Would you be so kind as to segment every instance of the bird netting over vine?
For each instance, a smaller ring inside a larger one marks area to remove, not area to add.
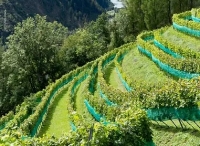
[[[182,56],[180,55],[175,52],[174,52],[168,48],[166,47],[156,40],[154,40],[154,45],[162,50],[175,58],[182,58]]]
[[[103,98],[106,102],[107,105],[111,106],[115,106],[116,104],[110,101],[105,94],[104,95],[100,89],[100,94],[101,98]]]
[[[126,52],[122,54],[117,58],[117,62],[120,63],[124,58],[127,53],[128,52]]]
[[[196,16],[191,16],[191,19],[196,22],[200,22],[200,18],[194,17]]]
[[[151,54],[151,53],[140,46],[138,44],[138,49],[139,51],[147,56],[152,59],[152,61],[158,65],[161,69],[170,74],[176,77],[188,79],[191,79],[199,76],[199,74],[196,74],[183,71],[178,70],[173,68],[168,65],[163,63],[158,59]]]
[[[162,121],[176,119],[180,119],[185,121],[189,120],[194,121],[199,121],[200,119],[200,111],[198,107],[188,107],[182,108],[166,107],[162,107],[160,108],[156,108],[148,109],[146,110],[148,118],[155,121]]]
[[[110,62],[115,58],[116,54],[114,54],[112,55],[105,60],[104,60],[102,64],[102,68],[103,68]]]
[[[84,102],[90,114],[94,117],[96,121],[101,122],[99,121],[104,121],[105,123],[105,118],[101,115],[96,112],[94,108],[90,105],[88,101],[85,99]]]
[[[71,91],[72,95],[74,94],[75,90],[77,87],[78,86],[88,77],[88,74],[86,72],[82,77],[75,82],[73,86]]]
[[[129,93],[130,92],[133,90],[131,88],[127,83],[122,77],[122,76],[117,67],[116,68],[116,69],[118,76],[120,79],[123,85]]]
[[[38,118],[36,123],[35,124],[34,128],[32,129],[30,133],[31,137],[33,137],[37,134],[38,130],[38,129],[41,125],[41,123],[46,115],[48,110],[48,108],[52,100],[60,88],[67,84],[73,80],[74,76],[76,76],[79,74],[77,73],[76,75],[72,76],[69,77],[57,86],[50,95],[47,101],[45,106],[44,106],[43,110]]]
[[[173,22],[173,27],[178,30],[192,35],[195,36],[200,37],[200,30],[194,30],[185,26],[182,26],[177,24]]]

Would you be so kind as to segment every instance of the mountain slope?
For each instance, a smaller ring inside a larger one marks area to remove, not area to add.
[[[29,0],[1,0],[0,3],[0,32],[1,32],[5,29],[3,28],[5,11],[6,9],[6,28],[4,28],[8,31],[12,31],[13,27],[16,23],[21,21],[27,18],[27,17],[35,15],[35,14],[46,15],[48,20],[52,21],[56,20],[66,26],[70,29],[73,29],[84,24],[84,22],[86,22],[94,19],[100,14],[107,8],[108,8],[110,3],[109,0],[105,0],[101,1],[97,0],[47,0],[33,0],[35,1]]]

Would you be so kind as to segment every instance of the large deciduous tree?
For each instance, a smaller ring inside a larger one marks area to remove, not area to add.
[[[109,45],[111,40],[108,25],[108,18],[107,14],[102,13],[104,14],[100,15],[96,21],[89,24],[83,29],[78,29],[76,32],[65,39],[64,44],[61,51],[60,52],[60,58],[64,59],[63,60],[62,63],[66,66],[67,66],[71,69],[75,68],[75,67],[84,65],[85,64],[89,61],[90,61],[94,60],[102,55],[108,51],[109,51],[108,46]],[[64,57],[67,56],[69,57]]]
[[[8,37],[7,47],[8,47],[2,58],[1,70],[7,75],[4,78],[6,85],[5,94],[1,102],[6,102],[8,106],[12,104],[15,105],[21,102],[24,96],[28,95],[42,89],[47,85],[50,80],[54,80],[61,75],[62,67],[59,60],[58,53],[59,49],[62,44],[67,32],[66,28],[60,24],[56,22],[51,23],[46,21],[46,17],[42,17],[37,15],[33,18],[29,18],[18,24],[14,29],[14,33]],[[4,110],[10,110],[9,108]]]

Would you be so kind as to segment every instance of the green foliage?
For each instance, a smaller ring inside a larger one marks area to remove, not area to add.
[[[23,141],[18,138],[23,138],[22,133],[17,133],[13,128],[12,135],[5,135],[5,137],[2,137],[1,140],[4,143],[8,142],[9,143],[17,143],[21,145],[26,144],[47,145],[65,145],[69,144],[74,145],[97,144],[106,145],[104,144],[117,145],[122,145],[127,144],[127,140],[129,145],[135,144],[138,145],[143,145],[152,139],[151,135],[151,131],[148,125],[150,124],[148,120],[144,111],[136,108],[130,104],[124,103],[120,108],[116,107],[117,111],[111,108],[106,111],[106,115],[110,120],[112,116],[117,124],[111,122],[106,126],[101,123],[96,123],[91,128],[91,123],[87,123],[83,118],[84,116],[72,113],[71,117],[78,126],[77,132],[71,132],[68,134],[59,138],[59,139],[52,137],[34,138],[30,139],[28,138]],[[97,60],[89,64],[64,76],[60,79],[54,84],[49,85],[47,89],[46,88],[46,93],[42,99],[41,103],[36,109],[35,113],[22,123],[21,127],[23,131],[23,135],[28,134],[35,124],[40,115],[41,109],[44,109],[47,102],[50,94],[54,93],[55,89],[57,90],[63,86],[64,86],[63,82],[68,78],[76,74],[81,71],[86,71],[91,65],[93,63],[91,70],[90,68],[90,73],[95,73],[96,68],[99,61]],[[98,106],[103,105],[105,102],[104,100],[101,105],[98,101],[102,98],[99,98],[90,96],[91,100],[95,100],[93,104],[99,112]],[[75,78],[71,84],[70,92],[75,90],[74,86],[79,82],[80,78]],[[105,60],[110,58],[109,55],[105,55]],[[91,135],[89,142],[88,140],[88,136]],[[116,54],[117,49],[112,52]],[[114,56],[111,52],[110,56]],[[102,106],[103,109],[107,106]],[[92,130],[93,132],[87,133]],[[108,64],[108,61],[104,66]],[[115,114],[112,113],[115,112]]]
[[[27,19],[27,17],[30,17],[34,15],[34,14],[38,14],[44,16],[46,15],[48,20],[51,21],[57,21],[61,23],[70,29],[74,29],[84,25],[84,23],[93,20],[98,17],[101,13],[105,11],[105,9],[109,8],[110,2],[109,0],[94,0],[96,1],[88,0],[82,0],[81,3],[77,0],[65,0],[61,1],[57,0],[45,0],[41,2],[40,0],[35,0],[34,2],[30,0],[20,0],[16,1],[10,0],[1,0],[4,2],[0,2],[0,9],[2,10],[0,13],[0,28],[1,32],[4,31],[5,38],[8,34],[5,32],[12,32],[14,29],[14,25],[15,25],[23,20]],[[6,19],[7,17],[6,25],[6,29],[5,31],[3,27],[4,21],[4,10],[7,10],[7,14]]]
[[[175,44],[170,41],[167,40],[162,37],[162,34],[169,28],[167,27],[160,29],[154,33],[154,39],[156,40],[162,44],[166,47],[177,53],[182,55],[183,57],[187,58],[200,59],[200,53],[197,52],[192,50],[192,49],[182,46],[175,45]]]
[[[46,21],[46,17],[42,17],[37,15],[33,18],[29,18],[16,26],[13,34],[8,37],[8,41],[7,45],[8,47],[7,51],[3,53],[2,60],[1,68],[4,75],[4,83],[7,86],[2,89],[4,93],[3,95],[4,101],[0,101],[4,103],[7,102],[5,107],[2,104],[1,108],[5,108],[3,112],[7,111],[23,101],[24,96],[34,93],[42,89],[50,82],[61,76],[62,71],[60,61],[58,57],[58,52],[66,35],[67,29],[60,24],[56,22],[51,23]],[[9,108],[6,106],[10,106]]]
[[[194,11],[190,12],[192,11],[188,11],[178,14],[174,14],[172,20],[173,18],[174,28],[176,29],[183,32],[196,37],[200,37],[199,31],[200,27],[200,26],[197,22],[193,21],[190,21],[190,19],[185,19],[187,18],[191,18],[192,13],[191,15],[191,13]]]
[[[68,71],[75,68],[75,67],[84,65],[85,64],[90,61],[94,60],[102,55],[108,51],[108,47],[107,47],[110,42],[110,33],[108,29],[108,16],[105,14],[101,14],[95,22],[92,22],[87,26],[83,29],[78,29],[76,32],[65,39],[64,44],[61,51],[60,50],[60,55],[63,60],[62,61],[64,65],[67,69],[69,67]]]
[[[165,17],[169,15],[167,14],[172,12],[167,11],[169,10],[167,9],[169,4],[167,0],[159,1],[161,0],[150,0],[152,1],[145,0],[141,6],[142,10],[144,14],[144,21],[146,25],[147,29],[151,30],[157,28],[162,27],[160,26],[164,26],[169,23],[169,21],[168,17]]]
[[[34,136],[37,135],[41,127],[41,126],[45,119],[47,113],[50,106],[54,100],[57,94],[60,93],[63,88],[61,88],[73,80],[73,78],[77,76],[80,72],[80,71],[85,69],[89,67],[91,64],[92,63],[88,63],[88,64],[81,68],[79,68],[70,72],[70,73],[63,76],[54,83],[49,85],[46,89],[46,93],[43,97],[41,102],[40,103],[37,107],[35,112],[27,119],[23,123],[21,127],[23,131],[23,134],[28,135]]]
[[[15,114],[13,116],[13,112],[9,112],[6,116],[2,117],[3,126],[1,130],[3,130],[2,133],[4,134],[9,132],[12,133],[12,130],[16,130],[19,126],[20,127],[24,120],[27,119],[32,113],[33,115],[36,110],[36,106],[37,107],[41,100],[41,98],[45,93],[44,89],[43,91],[39,91],[39,92],[31,96],[22,103],[21,106],[17,106],[15,110]]]
[[[175,82],[169,83],[164,86],[160,88],[155,88],[150,90],[148,89],[144,89],[141,93],[137,93],[142,101],[142,106],[143,104],[144,108],[152,108],[171,107],[179,108],[190,107],[196,107],[199,100],[199,94],[200,92],[198,88],[199,80],[195,79],[191,80],[181,80],[177,82]]]
[[[138,44],[142,47],[148,50],[158,59],[164,63],[169,65],[169,66],[178,70],[179,70],[191,73],[200,73],[200,70],[199,65],[200,61],[197,57],[197,59],[193,58],[185,58],[177,59],[170,55],[165,53],[161,50],[158,49],[155,45],[151,44],[152,43],[148,41],[147,43],[145,40],[145,38],[150,36],[154,36],[154,32],[142,33],[137,37]],[[171,47],[175,47],[178,48],[176,46],[170,46],[170,48],[171,50]],[[189,55],[191,51],[189,51],[188,54]],[[177,50],[176,48],[175,50]]]
[[[136,38],[136,37],[142,30],[146,30],[146,29],[150,30],[171,24],[172,21],[171,18],[173,14],[182,12],[188,10],[189,10],[194,7],[198,7],[200,5],[199,0],[195,1],[191,0],[186,0],[182,1],[178,0],[161,0],[163,1],[157,0],[124,0],[125,8],[125,9],[120,10],[119,14],[117,14],[114,20],[115,20],[117,27],[119,33],[124,42],[129,42]]]
[[[200,9],[195,8],[194,7],[191,11],[192,16],[199,18],[200,18]]]
[[[128,46],[124,46],[123,50],[120,50],[116,55],[116,59],[114,61],[115,65],[121,74],[123,79],[126,81],[129,86],[134,86],[133,83],[133,82],[129,75],[126,74],[123,70],[121,64],[123,60],[125,55],[130,51],[131,47],[130,48],[131,44],[128,45],[130,46],[126,45]]]
[[[7,123],[8,122],[13,119],[14,115],[14,113],[15,112],[11,111],[9,113],[4,116],[3,115],[0,119],[0,129],[1,131],[4,127],[5,129],[5,127]]]

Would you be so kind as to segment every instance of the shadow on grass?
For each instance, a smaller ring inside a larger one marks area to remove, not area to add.
[[[67,92],[68,90],[68,88],[66,88],[62,90],[55,98],[52,104],[49,109],[45,120],[44,121],[40,131],[38,135],[38,137],[40,137],[44,135],[48,130],[51,124],[52,118],[53,120],[53,115],[60,100]]]
[[[107,66],[105,70],[104,77],[105,80],[108,85],[110,80],[111,74],[112,72],[115,67],[115,65],[113,61],[112,63]]]
[[[185,129],[180,128],[182,127],[178,127],[168,126],[168,127],[164,125],[160,125],[154,124],[152,122],[151,126],[152,128],[158,131],[162,131],[163,133],[163,131],[172,133],[176,133],[180,132],[183,133],[187,133],[196,137],[200,138],[200,128],[199,130],[195,129],[187,129],[189,128]]]

